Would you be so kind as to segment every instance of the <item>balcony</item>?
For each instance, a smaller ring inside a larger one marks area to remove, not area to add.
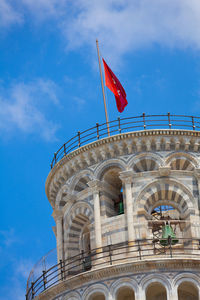
[[[54,153],[54,156],[51,163],[51,169],[64,157],[76,149],[95,141],[105,138],[109,136],[136,131],[144,130],[159,129],[175,129],[196,130],[200,130],[200,117],[170,114],[170,113],[165,114],[161,115],[146,115],[145,113],[141,114],[143,115],[126,118],[119,118],[108,123],[104,123],[102,124],[96,123],[96,126],[90,128],[81,132],[78,130],[77,134],[61,146],[58,151]],[[109,134],[108,131],[108,126],[109,128]]]
[[[31,300],[43,292],[60,283],[68,280],[80,274],[87,273],[105,268],[121,266],[127,264],[150,263],[160,261],[187,260],[200,260],[200,239],[179,238],[177,244],[173,246],[173,240],[168,238],[166,241],[161,244],[159,240],[151,239],[141,240],[137,240],[127,243],[123,243],[105,246],[100,249],[94,249],[86,253],[83,252],[75,256],[48,267],[44,267],[44,257],[40,262],[40,266],[36,266],[38,267],[31,271],[27,284],[27,289],[26,300]],[[39,276],[33,281],[34,276]],[[162,246],[162,244],[166,244],[168,246]],[[40,267],[40,275],[38,268]],[[46,260],[48,260],[47,256]]]

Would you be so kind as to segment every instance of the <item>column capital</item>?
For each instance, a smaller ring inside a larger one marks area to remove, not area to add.
[[[134,172],[132,170],[128,170],[126,171],[120,172],[120,178],[122,182],[126,184],[127,183],[131,183],[133,182],[133,178]]]
[[[91,181],[87,183],[91,190],[92,191],[96,193],[98,193],[101,188],[102,188],[102,184],[101,181],[97,180],[92,180],[94,181]]]
[[[165,177],[170,175],[171,169],[171,167],[169,166],[160,166],[159,169],[159,175],[161,176],[165,176]]]

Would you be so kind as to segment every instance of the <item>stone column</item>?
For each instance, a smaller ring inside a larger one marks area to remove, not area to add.
[[[146,294],[144,289],[140,286],[139,286],[138,290],[135,294],[135,300],[146,300]]]
[[[131,184],[133,180],[132,177],[132,171],[126,171],[120,173],[120,178],[122,181],[125,187],[126,208],[126,212],[125,210],[127,220],[128,232],[128,241],[129,245],[132,245],[135,237],[134,232],[133,213],[133,206],[132,191]]]
[[[53,213],[53,216],[55,220],[56,224],[56,232],[57,248],[57,258],[59,264],[60,260],[63,260],[63,219],[62,212],[60,211],[56,211],[56,209]]]
[[[111,293],[109,292],[107,300],[114,300],[114,299]]]
[[[197,180],[198,188],[198,208],[200,211],[200,168],[197,169],[196,168],[194,173]]]
[[[175,288],[174,286],[170,292],[169,299],[167,300],[178,300],[178,292],[177,288],[178,288],[176,285]]]
[[[200,202],[200,168],[196,168],[194,172],[195,177],[197,181],[198,194],[199,195],[194,198],[198,200],[197,201],[195,209],[195,215],[190,215],[191,229],[191,231],[192,237],[198,239],[194,241],[193,242],[194,249],[198,249],[198,240],[200,236],[199,222],[199,218]]]
[[[102,240],[101,223],[100,204],[99,192],[100,188],[100,182],[97,180],[96,180],[88,183],[89,187],[90,187],[93,194],[94,212],[94,220],[95,236],[95,240],[96,244],[97,252],[101,252],[102,250]]]

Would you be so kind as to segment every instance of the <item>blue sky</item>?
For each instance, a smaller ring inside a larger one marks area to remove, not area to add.
[[[70,0],[0,0],[0,144],[1,176],[0,245],[0,300],[24,300],[26,280],[30,270],[40,257],[56,246],[54,235],[51,228],[54,224],[51,207],[45,195],[45,181],[50,169],[50,163],[55,151],[79,130],[83,130],[105,121],[95,41],[98,37],[101,53],[110,67],[120,80],[126,91],[128,104],[121,117],[139,115],[144,112],[148,114],[172,112],[200,116],[200,0],[114,0]],[[109,117],[111,121],[119,116],[112,93],[106,89]]]

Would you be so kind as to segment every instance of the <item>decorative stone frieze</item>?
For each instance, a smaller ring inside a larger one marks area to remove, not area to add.
[[[108,158],[115,158],[118,156],[122,156],[125,154],[131,155],[142,152],[146,149],[145,151],[155,153],[154,145],[156,145],[156,151],[170,151],[172,152],[181,150],[182,151],[190,151],[190,153],[199,151],[200,145],[200,136],[199,132],[183,130],[149,130],[145,131],[126,133],[99,140],[79,148],[66,156],[54,166],[49,175],[46,182],[46,190],[47,196],[53,205],[53,200],[61,185],[68,180],[71,176],[84,167],[85,168],[90,167],[91,165],[100,163]],[[123,141],[123,144],[118,141]]]

